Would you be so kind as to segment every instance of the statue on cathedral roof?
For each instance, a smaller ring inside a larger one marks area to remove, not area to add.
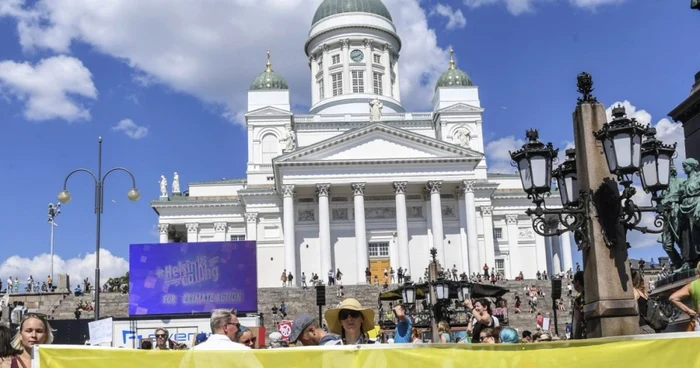
[[[381,122],[382,118],[382,114],[383,104],[378,98],[379,97],[375,97],[374,99],[369,102],[370,110],[370,122]]]
[[[161,197],[168,197],[167,188],[167,180],[164,175],[161,175],[160,184]]]

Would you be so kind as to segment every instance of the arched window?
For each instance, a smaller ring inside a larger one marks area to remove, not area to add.
[[[261,139],[262,147],[262,164],[271,164],[272,159],[280,155],[280,144],[278,138],[272,134],[267,134]]]

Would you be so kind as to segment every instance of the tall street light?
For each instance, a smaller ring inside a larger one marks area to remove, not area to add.
[[[656,130],[627,117],[624,107],[618,105],[612,109],[612,121],[608,122],[605,108],[593,95],[593,80],[587,72],[578,75],[578,89],[581,94],[574,115],[575,150],[566,150],[567,159],[557,169],[552,167],[558,151],[550,144],[540,143],[537,130],[529,130],[526,135],[529,140],[520,150],[510,153],[514,166],[518,167],[524,191],[537,207],[525,211],[532,219],[534,231],[543,236],[556,236],[566,231],[573,232],[576,242],[583,254],[585,298],[584,315],[587,337],[602,337],[635,334],[639,332],[637,304],[633,296],[627,250],[627,231],[636,230],[645,233],[661,233],[668,225],[665,215],[667,205],[662,204],[659,193],[669,186],[671,162],[677,146],[664,144],[656,138]],[[639,205],[632,200],[636,190],[633,184],[633,175],[640,175],[643,190],[651,195],[651,205]],[[563,207],[556,209],[547,208],[544,198],[550,195],[552,176],[556,179]],[[644,212],[656,214],[652,227],[639,226]],[[563,225],[563,229],[546,225],[548,215]]]
[[[140,198],[140,194],[136,187],[134,175],[127,169],[122,167],[118,167],[110,169],[102,176],[102,137],[98,137],[98,166],[97,175],[88,169],[82,168],[76,169],[69,173],[65,179],[63,189],[58,195],[58,200],[64,204],[70,201],[71,195],[67,188],[67,182],[72,175],[78,172],[85,172],[91,175],[95,183],[95,207],[94,211],[96,215],[96,257],[95,280],[94,288],[95,292],[95,320],[99,320],[100,310],[100,255],[101,215],[103,211],[104,181],[110,173],[117,171],[122,171],[128,174],[132,180],[132,188],[128,191],[127,196],[130,200],[135,201]]]
[[[53,282],[54,276],[54,227],[59,226],[55,222],[55,217],[59,215],[61,211],[60,210],[60,203],[55,205],[49,202],[48,207],[48,222],[50,225],[50,242],[51,264],[51,268],[50,275]]]

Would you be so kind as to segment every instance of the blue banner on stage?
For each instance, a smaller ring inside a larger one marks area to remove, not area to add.
[[[176,243],[150,244],[131,244],[130,249],[130,268],[129,315],[140,315],[186,314],[208,312],[217,308],[231,308],[243,312],[257,311],[257,282],[256,241],[233,241],[228,242]]]

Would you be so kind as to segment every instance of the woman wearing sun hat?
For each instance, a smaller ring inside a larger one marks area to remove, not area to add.
[[[371,344],[375,342],[370,340],[367,334],[369,331],[374,329],[374,322],[375,314],[372,309],[363,308],[359,302],[353,298],[349,298],[342,301],[337,308],[325,311],[325,318],[330,332],[340,335],[344,345],[367,344]]]

